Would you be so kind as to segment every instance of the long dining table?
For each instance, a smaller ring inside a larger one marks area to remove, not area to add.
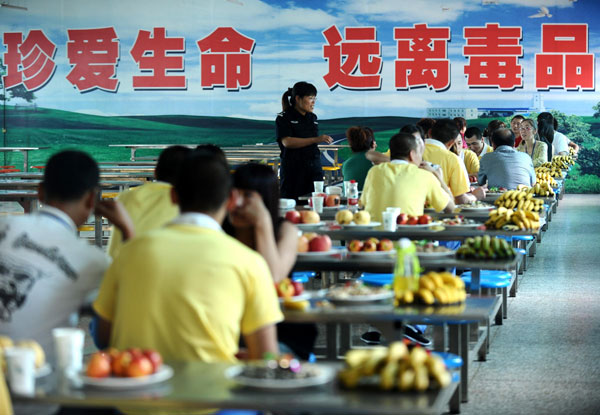
[[[446,388],[415,392],[381,391],[374,387],[367,387],[350,390],[342,388],[335,379],[325,385],[303,388],[266,390],[242,386],[226,376],[226,370],[233,364],[223,363],[179,362],[166,362],[173,368],[174,374],[172,378],[159,384],[128,390],[93,388],[78,384],[67,377],[54,373],[37,381],[35,394],[31,396],[13,395],[13,401],[21,403],[50,404],[81,407],[115,407],[126,410],[168,413],[174,412],[181,413],[218,408],[237,409],[249,409],[282,413],[359,414],[392,415],[438,415],[448,411],[448,404],[456,393],[459,383],[456,379]],[[323,364],[336,371],[342,367],[341,363]]]

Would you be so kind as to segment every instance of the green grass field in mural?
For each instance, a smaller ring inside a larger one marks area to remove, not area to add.
[[[74,148],[88,152],[98,161],[128,160],[130,155],[129,149],[108,147],[109,144],[189,144],[212,143],[222,146],[237,146],[256,143],[271,143],[275,141],[274,121],[254,120],[239,118],[171,115],[155,116],[124,116],[106,117],[45,108],[27,107],[15,107],[9,104],[6,109],[6,124],[0,111],[0,125],[6,125],[6,132],[2,146],[30,146],[47,148],[30,153],[29,165],[43,165],[51,154],[61,150]],[[416,122],[417,118],[401,117],[355,117],[319,121],[320,132],[341,137],[349,126],[358,125],[371,127],[375,132],[379,151],[387,151],[389,140],[403,125]],[[566,187],[570,192],[597,192],[600,187],[600,178],[593,174],[580,173],[575,169],[572,179],[567,180]],[[588,126],[592,139],[600,140],[600,119],[592,117],[579,117]],[[0,164],[21,167],[23,162],[21,153],[5,153],[0,156]],[[468,121],[469,126],[478,126],[483,130],[491,119],[482,118]],[[340,151],[340,158],[345,160],[350,154],[349,148]],[[160,150],[146,150],[142,155],[156,155]]]

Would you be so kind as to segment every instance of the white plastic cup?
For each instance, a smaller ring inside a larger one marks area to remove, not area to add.
[[[324,198],[323,196],[312,196],[311,199],[312,203],[312,207],[315,212],[319,213],[319,214],[323,212]]]
[[[392,212],[394,215],[394,220],[396,220],[398,216],[399,216],[401,212],[401,208],[397,207],[388,207],[387,209],[386,207],[386,212]]]
[[[57,368],[62,371],[68,370],[77,371],[82,370],[83,355],[84,337],[85,335],[83,329],[71,328],[57,328],[52,330],[54,341]]]
[[[314,192],[321,193],[324,191],[324,181],[314,181]]]
[[[343,184],[344,196],[347,197],[348,197],[350,188],[350,181],[344,181]]]
[[[8,373],[8,380],[10,384],[10,388],[13,393],[23,395],[33,395],[35,391],[35,353],[31,348],[15,347],[11,347],[6,349],[5,350],[5,358],[7,363]]]
[[[384,231],[388,231],[395,232],[397,228],[395,212],[384,211],[383,213],[382,211],[383,227]]]

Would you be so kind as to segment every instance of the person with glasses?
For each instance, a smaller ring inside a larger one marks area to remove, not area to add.
[[[277,141],[281,150],[280,189],[281,198],[297,199],[301,196],[313,192],[313,182],[323,180],[323,174],[318,143],[332,144],[333,140],[330,136],[325,134],[319,135],[317,116],[313,112],[316,101],[317,91],[313,84],[305,82],[298,82],[284,93],[282,97],[282,112],[278,114],[276,121],[276,129]]]
[[[520,134],[522,138],[521,142],[517,147],[518,151],[528,154],[532,159],[534,168],[539,166],[544,163],[548,162],[548,144],[538,138],[535,122],[531,119],[525,119],[520,124]]]

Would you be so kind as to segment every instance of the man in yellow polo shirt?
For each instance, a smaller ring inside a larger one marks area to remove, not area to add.
[[[105,275],[98,297],[93,306],[100,318],[98,336],[101,341],[119,349],[134,347],[157,349],[166,360],[199,360],[207,362],[224,361],[235,362],[241,332],[251,359],[260,359],[265,352],[278,353],[275,324],[283,320],[272,279],[266,261],[256,252],[224,233],[220,226],[228,210],[237,205],[237,193],[231,189],[231,179],[228,167],[223,161],[206,153],[196,151],[186,157],[174,186],[173,199],[177,201],[182,213],[170,224],[141,236],[124,245]]]
[[[159,156],[155,170],[155,177],[156,181],[147,183],[124,192],[119,195],[117,199],[122,203],[132,220],[136,234],[141,235],[148,231],[161,227],[175,218],[179,213],[179,208],[171,199],[171,189],[184,158],[192,150],[186,147],[176,145],[164,149]],[[121,232],[115,227],[112,232],[108,244],[108,253],[112,258],[116,257],[118,252],[123,245]]]
[[[441,166],[444,181],[451,191],[456,204],[472,203],[485,197],[485,190],[482,186],[471,192],[468,179],[468,175],[464,164],[456,154],[452,153],[449,149],[455,142],[460,133],[453,120],[447,119],[440,119],[435,123],[431,129],[431,134],[432,138],[425,139],[425,150],[423,154],[423,160]]]
[[[366,179],[361,199],[362,204],[374,220],[381,221],[381,213],[388,207],[400,207],[402,212],[415,216],[422,215],[426,201],[437,211],[445,210],[451,212],[455,207],[450,191],[441,178],[439,174],[427,164],[422,162],[422,156],[424,149],[423,141],[411,134],[405,133],[399,133],[391,137],[389,147],[392,161],[379,164],[370,169]]]

